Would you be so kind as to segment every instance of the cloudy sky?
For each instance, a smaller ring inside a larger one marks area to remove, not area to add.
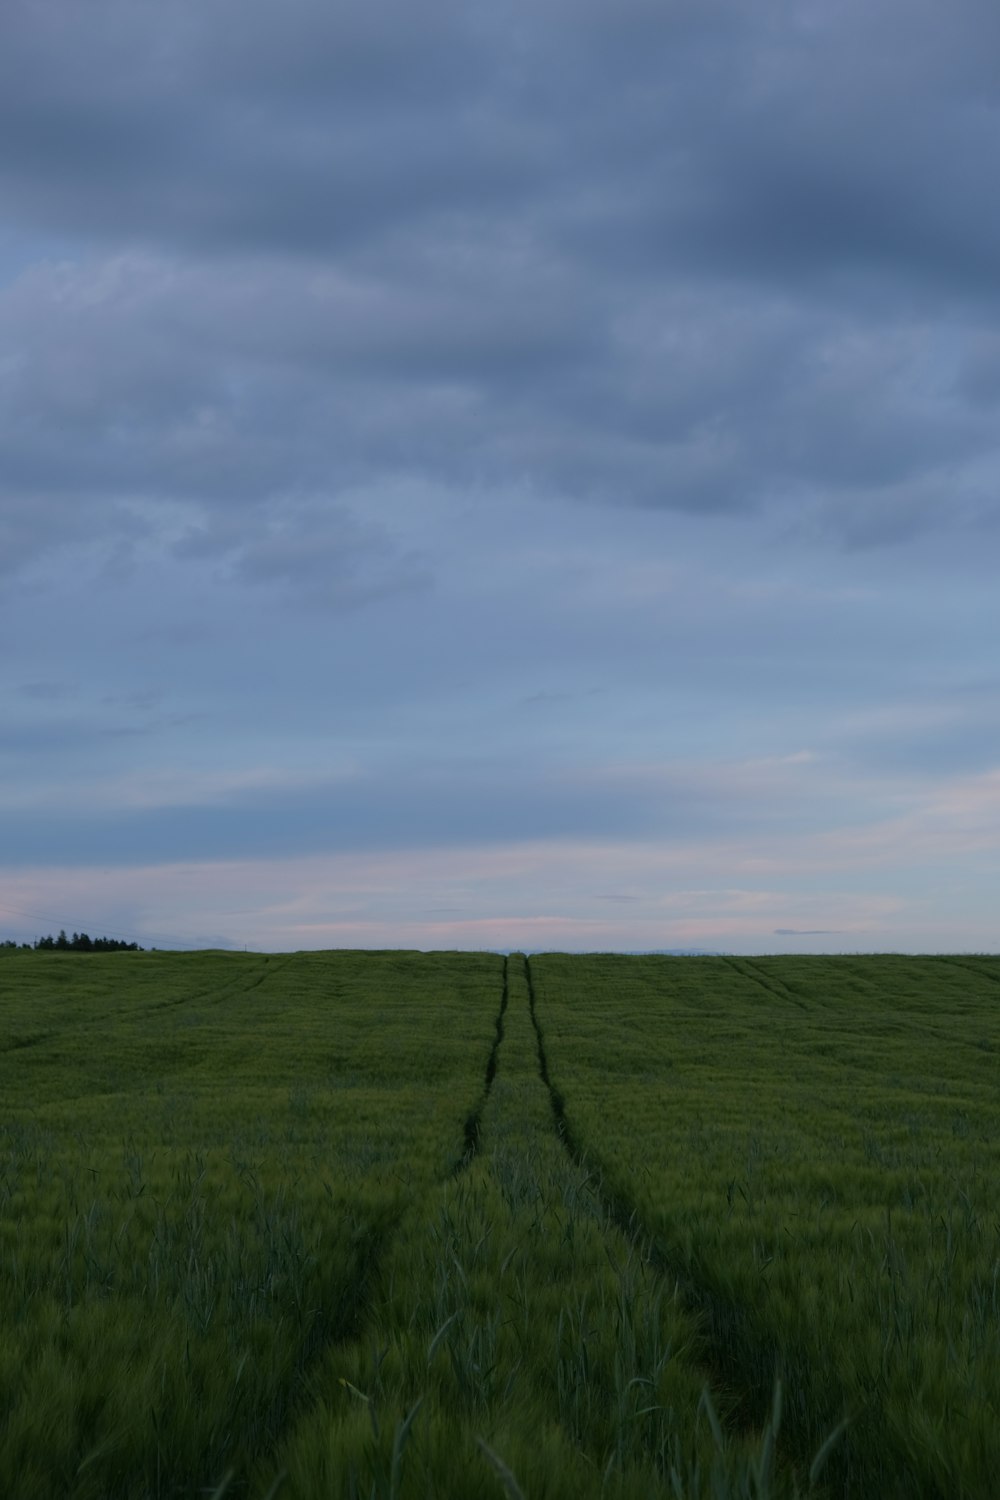
[[[27,940],[63,925],[161,945],[690,948],[738,952],[1000,948],[1000,192],[1000,6],[978,0],[371,0],[4,0],[0,79],[0,934]]]

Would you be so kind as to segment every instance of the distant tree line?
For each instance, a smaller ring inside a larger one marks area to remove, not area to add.
[[[69,938],[64,930],[60,930],[57,938],[50,935],[36,939],[34,943],[20,943],[10,940],[0,942],[0,950],[11,951],[108,952],[113,951],[143,951],[138,943],[106,937],[92,938],[86,933],[74,933]]]

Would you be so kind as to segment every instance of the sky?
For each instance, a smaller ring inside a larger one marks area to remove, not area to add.
[[[0,62],[0,935],[26,941],[62,927],[168,947],[380,947],[763,952],[996,951],[1000,946],[1000,218],[1000,6],[986,0],[369,0],[4,0]]]

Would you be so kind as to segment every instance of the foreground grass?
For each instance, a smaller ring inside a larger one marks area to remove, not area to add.
[[[850,1423],[832,1464],[844,1493],[889,1496],[986,1496],[994,1493],[1000,1454],[1000,1283],[1000,1111],[996,1072],[1000,1041],[1000,962],[993,960],[830,959],[761,961],[573,959],[550,954],[531,963],[554,1085],[562,1096],[568,1139],[599,1174],[617,1214],[644,1226],[710,1325],[719,1364],[751,1404],[762,1410],[776,1371],[785,1377],[786,1426],[805,1453],[845,1414]]]
[[[333,966],[312,955],[270,960],[239,955],[120,955],[92,958],[34,955],[6,959],[0,976],[7,1029],[0,1064],[0,1370],[0,1492],[19,1497],[195,1494],[228,1472],[232,1493],[246,1485],[250,1464],[273,1447],[305,1396],[305,1382],[319,1354],[332,1342],[357,1335],[377,1268],[401,1214],[462,1156],[462,1119],[474,1106],[490,1045],[500,960],[359,954]]]
[[[28,1500],[237,1495],[299,1497],[592,1497],[992,1496],[997,1472],[1000,1107],[996,1094],[1000,962],[989,960],[697,960],[348,953],[287,955],[29,954],[0,960],[0,1492]]]

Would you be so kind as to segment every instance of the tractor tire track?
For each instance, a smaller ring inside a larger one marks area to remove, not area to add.
[[[356,1237],[354,1262],[349,1280],[330,1307],[315,1307],[312,1321],[283,1380],[254,1408],[254,1434],[227,1469],[214,1493],[242,1500],[257,1491],[254,1470],[268,1462],[315,1400],[314,1379],[332,1350],[358,1342],[365,1333],[382,1278],[382,1270],[403,1217],[402,1209],[369,1223]],[[287,1476],[282,1471],[269,1494],[277,1494]],[[177,1493],[195,1491],[178,1476]]]
[[[338,1302],[334,1310],[322,1320],[326,1331],[309,1357],[309,1369],[313,1366],[325,1350],[342,1343],[354,1342],[361,1338],[370,1319],[371,1307],[380,1284],[381,1270],[392,1244],[408,1214],[415,1210],[413,1202],[398,1208],[387,1218],[377,1223],[361,1237],[358,1254],[358,1269],[349,1290]],[[494,1023],[494,1037],[486,1063],[482,1094],[476,1107],[468,1116],[463,1127],[465,1150],[444,1180],[448,1181],[467,1169],[481,1149],[482,1117],[496,1076],[499,1050],[504,1038],[504,1020],[508,1005],[508,960],[504,957],[500,1004]],[[247,990],[256,988],[269,976],[263,973]]]
[[[157,1001],[131,1012],[122,1009],[91,1011],[78,1021],[73,1029],[74,1034],[81,1034],[96,1026],[121,1020],[125,1016],[133,1018],[191,1004],[201,999],[210,999],[213,1004],[240,994],[248,994],[260,986],[274,973],[286,967],[292,961],[288,958],[261,973],[248,984],[242,984],[238,978],[221,987],[210,987],[165,1000]],[[53,1028],[47,1030],[14,1037],[0,1044],[0,1055],[37,1046],[45,1042],[65,1038],[67,1031]]]
[[[394,1244],[411,1219],[421,1220],[426,1215],[426,1206],[412,1196],[388,1217],[376,1223],[360,1240],[356,1274],[346,1292],[329,1312],[321,1315],[317,1336],[312,1337],[298,1376],[298,1395],[285,1405],[282,1419],[254,1456],[258,1460],[279,1449],[283,1439],[291,1433],[316,1396],[310,1388],[313,1372],[321,1367],[325,1355],[337,1347],[359,1343],[369,1330],[384,1282],[384,1268],[393,1251]],[[439,1182],[438,1188],[460,1176],[469,1168],[481,1150],[482,1120],[497,1072],[499,1050],[504,1038],[504,1025],[508,1004],[508,960],[504,957],[500,1003],[494,1022],[494,1036],[485,1066],[482,1093],[474,1110],[467,1117],[463,1125],[464,1149],[458,1160]]]
[[[724,961],[733,971],[760,987],[773,996],[787,1003],[792,1003],[805,1013],[811,1008],[797,997],[780,981],[775,981],[764,977],[757,966],[749,959],[738,960],[727,956]]]
[[[467,1117],[463,1127],[464,1147],[462,1154],[453,1168],[451,1175],[456,1176],[469,1167],[479,1153],[481,1147],[482,1119],[492,1088],[497,1070],[499,1050],[504,1038],[504,1023],[509,1001],[508,970],[509,959],[505,957],[503,963],[501,1000],[495,1023],[495,1036],[486,1064],[483,1089],[476,1107]]]
[[[808,1471],[816,1449],[805,1426],[811,1413],[801,1397],[789,1413],[788,1394],[808,1391],[809,1360],[802,1352],[781,1345],[757,1327],[750,1310],[695,1278],[678,1257],[672,1255],[643,1220],[638,1206],[626,1195],[609,1187],[571,1127],[562,1093],[552,1081],[529,958],[523,958],[531,1017],[536,1037],[539,1073],[549,1093],[555,1130],[574,1165],[590,1174],[589,1187],[608,1219],[636,1249],[657,1274],[675,1286],[683,1307],[702,1329],[701,1345],[693,1354],[716,1401],[721,1422],[734,1437],[764,1429],[774,1396],[774,1382],[779,1373],[786,1393],[785,1410],[789,1418],[776,1439],[779,1468],[800,1475]],[[867,1474],[862,1450],[848,1430],[843,1432],[825,1465],[821,1493],[857,1496],[878,1493],[878,1479]],[[946,1500],[945,1495],[924,1495],[921,1500]]]
[[[603,1181],[574,1132],[567,1116],[564,1097],[552,1080],[545,1047],[544,1035],[538,1015],[537,1000],[529,958],[524,959],[531,1018],[535,1033],[540,1076],[548,1091],[556,1133],[574,1165],[589,1173],[589,1186],[607,1218],[659,1275],[677,1286],[687,1312],[694,1316],[705,1332],[705,1341],[698,1361],[713,1392],[723,1391],[730,1399],[720,1404],[723,1416],[731,1430],[738,1433],[765,1422],[773,1390],[756,1381],[750,1388],[731,1358],[731,1312],[727,1319],[721,1318],[722,1308],[712,1294],[692,1280],[684,1268],[670,1256],[643,1223],[637,1207]]]
[[[205,1000],[212,1004],[217,1004],[240,995],[250,994],[276,973],[286,969],[294,960],[294,954],[282,960],[276,961],[271,968],[269,958],[264,958],[264,966],[261,972],[247,984],[241,975],[221,986],[213,986],[181,996],[155,1002],[144,1009],[148,1013],[170,1009],[194,1003],[199,1000]]]
[[[960,969],[964,972],[973,974],[987,983],[1000,984],[1000,975],[996,974],[956,957],[939,955],[933,955],[934,961],[940,964]]]
[[[59,1036],[60,1032],[52,1031],[47,1031],[13,1038],[0,1047],[0,1056],[34,1047]]]
[[[411,1197],[386,1217],[378,1219],[359,1236],[354,1273],[343,1293],[329,1309],[320,1309],[299,1360],[296,1392],[282,1404],[279,1421],[274,1421],[252,1456],[256,1462],[277,1451],[315,1399],[312,1378],[332,1349],[359,1343],[369,1329],[384,1281],[384,1267],[407,1220],[424,1212],[420,1202]],[[482,1117],[497,1071],[499,1049],[504,1038],[504,1020],[508,1002],[508,967],[504,958],[501,998],[494,1024],[494,1037],[486,1063],[481,1098],[463,1123],[464,1152],[442,1181],[452,1180],[467,1169],[481,1150]],[[269,976],[265,972],[243,991],[256,988]],[[247,1493],[242,1487],[232,1493]]]

